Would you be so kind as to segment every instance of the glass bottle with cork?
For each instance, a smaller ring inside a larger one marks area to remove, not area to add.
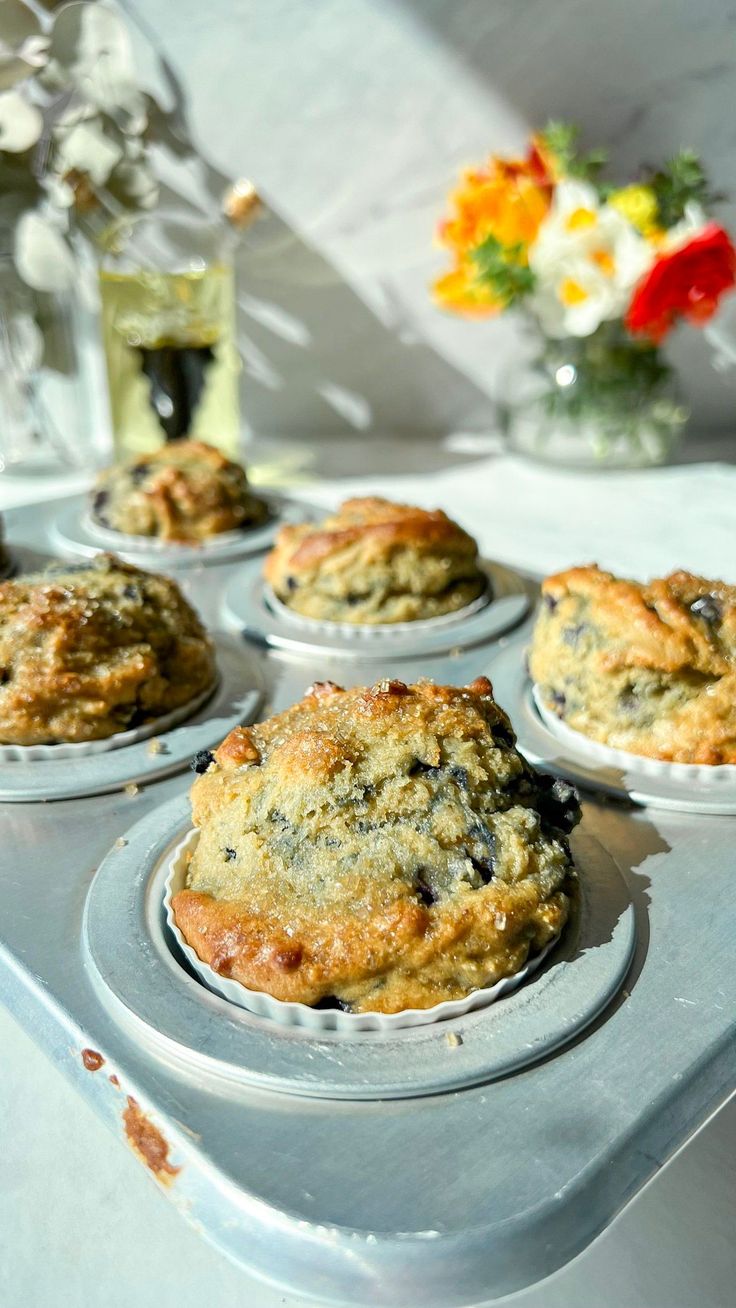
[[[250,183],[238,183],[226,195],[222,218],[216,219],[160,211],[135,218],[116,230],[106,249],[100,268],[102,331],[107,370],[113,440],[117,459],[150,451],[169,441],[197,438],[217,447],[229,458],[238,458],[240,438],[238,387],[240,364],[235,338],[234,229],[244,227],[254,214],[259,200]]]

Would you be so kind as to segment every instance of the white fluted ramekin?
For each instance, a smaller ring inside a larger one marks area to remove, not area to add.
[[[235,1005],[284,1027],[299,1027],[314,1031],[338,1031],[348,1034],[364,1031],[388,1031],[426,1025],[453,1018],[490,1005],[522,984],[540,965],[557,942],[556,938],[514,975],[502,979],[492,986],[477,990],[462,999],[442,1002],[429,1009],[411,1009],[389,1014],[375,1012],[347,1013],[337,1009],[319,1009],[297,1002],[279,1000],[267,993],[248,989],[238,981],[221,976],[199,958],[195,951],[186,941],[175,921],[171,902],[174,895],[185,888],[189,861],[199,839],[199,830],[191,829],[170,854],[168,873],[165,881],[164,904],[167,923],[180,949],[195,972],[208,988]]]
[[[195,714],[214,693],[218,684],[217,679],[204,691],[187,703],[167,714],[125,731],[116,733],[103,739],[81,742],[65,742],[49,744],[25,745],[8,744],[0,745],[0,762],[29,762],[79,758],[83,756],[104,753],[133,744],[151,737],[158,737]]]
[[[251,529],[248,525],[235,529],[215,534],[197,541],[174,541],[155,536],[134,535],[105,527],[97,521],[91,512],[87,511],[81,518],[81,525],[90,535],[98,540],[101,548],[117,553],[145,552],[165,554],[180,551],[199,553],[223,548],[229,545],[242,543],[244,536]],[[266,525],[262,522],[253,524],[252,529],[256,530]]]
[[[692,792],[693,788],[718,789],[719,794],[731,789],[736,800],[736,765],[718,765],[671,763],[612,747],[594,740],[566,724],[545,701],[540,688],[535,684],[532,688],[533,699],[542,722],[559,743],[585,761],[618,769],[626,773],[636,772],[637,776],[675,784],[682,787],[684,795]]]
[[[362,641],[389,640],[394,637],[431,631],[457,623],[487,607],[493,598],[490,589],[490,583],[474,601],[450,613],[439,615],[432,618],[393,623],[354,623],[315,619],[298,613],[279,599],[269,583],[263,582],[265,604],[278,618],[313,635],[320,634],[330,637],[348,637]]]

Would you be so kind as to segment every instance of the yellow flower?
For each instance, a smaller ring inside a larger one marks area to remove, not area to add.
[[[608,204],[620,212],[631,224],[645,236],[654,237],[658,232],[657,218],[658,208],[656,197],[652,189],[644,184],[632,184],[612,192],[608,197]]]
[[[493,290],[485,283],[479,280],[476,268],[471,260],[460,258],[452,270],[435,281],[433,289],[435,301],[440,307],[468,317],[487,317],[499,312],[505,307],[504,302],[494,295]]]

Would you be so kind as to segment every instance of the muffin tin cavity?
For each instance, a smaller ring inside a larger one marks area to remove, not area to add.
[[[124,833],[126,843],[112,849],[100,866],[86,900],[82,944],[93,983],[108,1011],[139,1042],[187,1074],[227,1083],[232,1087],[268,1089],[285,1093],[337,1099],[403,1098],[495,1079],[551,1053],[591,1023],[615,996],[628,970],[636,938],[634,911],[624,881],[613,860],[592,834],[577,831],[570,841],[580,873],[580,890],[573,919],[534,977],[491,1007],[430,1025],[389,1031],[313,1031],[298,1027],[283,1028],[272,1021],[239,1008],[207,989],[189,968],[167,925],[163,901],[171,854],[189,827],[189,799],[177,796]]]
[[[215,688],[194,703],[200,707],[189,709],[187,719],[165,729],[160,721],[151,731],[129,743],[119,742],[105,753],[90,753],[82,746],[28,747],[27,754],[15,746],[15,757],[4,761],[0,775],[0,800],[18,802],[75,798],[123,789],[128,785],[142,785],[184,769],[196,753],[216,746],[233,727],[256,718],[263,694],[263,678],[258,662],[246,649],[227,637],[216,637],[215,648],[219,680]],[[69,750],[78,750],[70,767]],[[45,752],[36,757],[37,747]]]
[[[527,672],[525,658],[528,633],[513,639],[488,668],[497,700],[510,716],[517,734],[519,750],[536,766],[564,777],[579,786],[625,798],[642,805],[703,814],[736,814],[736,765],[670,764],[603,745],[573,730],[539,699]]]
[[[260,496],[268,505],[269,517],[265,523],[219,534],[197,544],[177,544],[154,537],[131,536],[102,526],[91,515],[86,497],[67,505],[59,514],[50,528],[51,542],[65,555],[89,557],[103,550],[112,551],[124,559],[139,565],[166,568],[189,568],[204,564],[226,564],[246,556],[263,552],[271,546],[280,527],[286,524],[300,522],[311,515],[303,505],[269,492]]]
[[[520,623],[527,614],[531,603],[531,588],[518,574],[500,564],[484,561],[481,565],[488,582],[485,594],[461,611],[428,620],[394,624],[358,625],[319,621],[301,616],[278,600],[263,579],[261,559],[252,559],[234,572],[226,585],[223,602],[223,617],[226,624],[259,644],[266,644],[275,649],[302,655],[318,654],[348,658],[421,657],[447,653],[458,647],[469,647],[497,638]]]

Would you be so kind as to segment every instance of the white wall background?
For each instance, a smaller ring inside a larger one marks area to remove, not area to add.
[[[275,213],[249,233],[241,258],[241,343],[245,357],[244,406],[248,422],[257,432],[438,431],[487,428],[519,339],[509,318],[479,325],[445,316],[431,305],[426,287],[445,259],[432,245],[433,230],[458,167],[489,152],[521,148],[528,126],[555,116],[579,121],[587,144],[608,145],[614,170],[625,177],[643,160],[659,160],[686,144],[701,152],[719,189],[736,195],[736,116],[733,111],[736,40],[736,0],[281,0],[122,0],[123,9],[153,36],[183,84],[191,128],[212,169],[208,180],[214,192],[224,178],[251,176]],[[670,345],[699,427],[729,427],[736,416],[736,376],[717,376],[703,335],[684,329]],[[725,204],[719,214],[736,228],[736,207]]]

